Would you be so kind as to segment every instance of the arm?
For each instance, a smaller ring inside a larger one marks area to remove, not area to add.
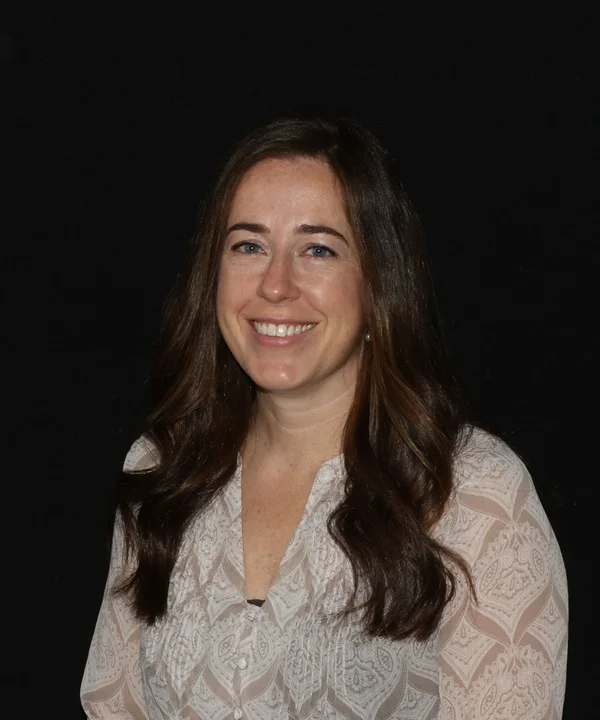
[[[113,543],[108,578],[81,685],[81,703],[89,719],[110,718],[114,720],[146,720],[139,663],[140,624],[133,616],[122,597],[115,598],[110,595],[110,590],[123,569],[122,558],[123,544],[118,516],[113,533]]]
[[[568,601],[565,569],[559,547],[526,468],[517,456],[498,439],[486,436],[478,448],[470,453],[458,472],[458,490],[451,510],[452,520],[448,529],[447,543],[467,561],[476,590],[477,603],[471,598],[464,582],[459,583],[456,596],[446,611],[438,639],[440,667],[441,717],[459,720],[493,720],[506,717],[512,720],[559,720],[562,715],[566,676]]]
[[[108,577],[81,685],[81,703],[89,719],[133,720],[147,720],[148,716],[143,696],[139,657],[141,627],[123,597],[113,597],[109,592],[126,570],[124,559],[124,543],[120,520],[117,514],[114,526],[112,546]],[[130,450],[125,461],[124,471],[143,467],[146,461],[146,455],[142,441],[138,440]]]

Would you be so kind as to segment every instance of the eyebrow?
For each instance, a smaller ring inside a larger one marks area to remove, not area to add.
[[[327,225],[321,225],[301,224],[295,228],[295,234],[309,235],[328,234],[339,239],[348,244],[347,240],[343,234]],[[240,230],[263,235],[269,234],[269,228],[261,224],[244,222],[240,222],[233,225],[227,230],[227,234]]]

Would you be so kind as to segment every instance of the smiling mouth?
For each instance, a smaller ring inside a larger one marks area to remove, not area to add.
[[[289,337],[307,332],[316,326],[316,323],[301,324],[293,325],[284,324],[264,323],[253,321],[252,325],[258,334],[266,336],[277,337]]]

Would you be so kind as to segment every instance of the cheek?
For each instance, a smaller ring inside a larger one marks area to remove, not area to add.
[[[237,277],[232,273],[227,271],[226,269],[222,269],[219,276],[217,288],[217,313],[219,316],[228,311],[236,309],[242,301],[243,295],[243,284],[239,276]]]
[[[235,309],[236,300],[234,291],[236,286],[228,280],[227,274],[221,274],[217,287],[216,304],[216,309],[217,321],[221,331],[226,339],[229,335],[227,328],[230,315]]]
[[[328,282],[312,287],[311,292],[314,303],[325,313],[330,315],[334,314],[343,316],[349,320],[357,320],[361,322],[364,314],[363,309],[362,286],[359,280],[353,277],[342,277],[333,282]]]

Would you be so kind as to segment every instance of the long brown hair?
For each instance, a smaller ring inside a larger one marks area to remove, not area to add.
[[[346,474],[344,499],[328,520],[328,530],[350,560],[354,576],[354,592],[345,611],[361,610],[365,631],[373,636],[429,638],[454,590],[456,567],[466,573],[465,563],[431,538],[430,530],[440,517],[453,487],[452,462],[466,427],[461,393],[449,367],[425,251],[425,243],[419,220],[402,187],[393,180],[384,150],[373,135],[351,120],[280,119],[250,133],[230,154],[200,215],[187,262],[165,305],[153,380],[154,408],[144,429],[159,451],[160,463],[144,473],[123,474],[119,490],[119,507],[128,547],[135,557],[134,571],[116,591],[127,595],[138,618],[150,624],[166,612],[169,581],[185,531],[231,479],[252,418],[256,395],[253,383],[237,364],[219,332],[215,308],[218,274],[229,208],[242,176],[258,161],[276,157],[312,157],[327,163],[342,185],[364,278],[366,317],[371,339],[362,355],[354,401],[345,426],[343,445]],[[368,590],[366,602],[356,607],[357,589],[362,582]]]

